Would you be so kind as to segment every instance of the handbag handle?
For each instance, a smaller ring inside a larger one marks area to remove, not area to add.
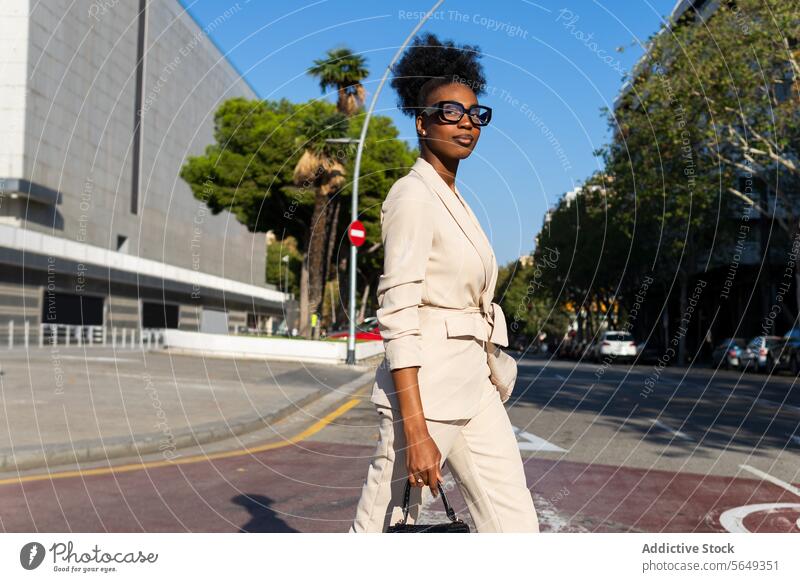
[[[445,507],[446,514],[450,521],[454,523],[458,521],[454,511],[448,502],[440,480],[438,484],[438,489]],[[410,491],[411,487],[410,482],[406,479],[405,489],[403,503],[403,517],[398,523],[405,525],[409,511],[409,507]]]

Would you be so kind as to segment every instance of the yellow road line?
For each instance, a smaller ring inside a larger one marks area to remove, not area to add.
[[[168,461],[157,461],[100,468],[21,477],[0,480],[0,485],[54,479],[128,472],[145,469],[201,462],[217,459],[248,455],[291,445],[307,438],[320,431],[334,420],[361,402],[359,398],[353,398],[296,435],[286,440],[270,443],[256,447],[233,451],[194,456]]]

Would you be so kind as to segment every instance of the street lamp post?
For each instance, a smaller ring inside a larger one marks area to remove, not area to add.
[[[417,24],[396,52],[392,60],[387,67],[373,96],[362,126],[360,137],[357,141],[357,150],[354,170],[353,189],[351,209],[351,223],[358,219],[358,194],[360,167],[368,126],[379,95],[394,64],[417,32],[442,3],[445,0],[438,0],[433,6]],[[355,350],[355,319],[356,297],[356,272],[357,248],[355,244],[350,244],[349,284],[349,325],[347,355],[346,363],[350,365],[356,365]]]

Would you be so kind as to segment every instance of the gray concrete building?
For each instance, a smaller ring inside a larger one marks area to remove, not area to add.
[[[7,0],[0,3],[0,185],[0,337],[11,321],[14,333],[46,323],[135,328],[168,327],[223,332],[242,327],[275,328],[284,318],[289,296],[265,282],[265,234],[251,232],[227,211],[214,216],[178,175],[187,156],[200,154],[213,140],[214,111],[225,99],[237,96],[257,98],[254,91],[208,37],[212,30],[247,14],[237,2],[202,29],[176,0],[48,0]]]

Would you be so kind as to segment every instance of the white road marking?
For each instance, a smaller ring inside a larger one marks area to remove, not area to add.
[[[768,481],[780,487],[781,487],[799,497],[800,497],[800,489],[790,484],[751,466],[740,463],[739,467],[752,473],[764,480]]]
[[[730,533],[753,533],[744,526],[744,519],[750,514],[762,511],[773,512],[780,509],[796,509],[800,510],[800,504],[796,503],[763,503],[737,507],[727,510],[721,514],[719,520],[722,527]],[[798,520],[798,527],[800,527],[800,520]]]
[[[678,430],[673,429],[664,423],[657,419],[651,419],[651,423],[656,425],[665,430],[683,439],[688,441],[693,442],[693,440],[690,436],[683,432]]]
[[[566,380],[563,376],[559,374],[555,374],[555,377],[560,380],[562,381]]]
[[[528,432],[522,430],[517,427],[511,426],[518,437],[523,439],[527,442],[518,442],[519,450],[530,451],[561,452],[570,452],[542,438]]]
[[[540,528],[547,523],[550,532],[560,532],[565,530],[575,532],[587,533],[591,531],[579,524],[572,524],[569,519],[558,512],[555,506],[546,498],[540,495],[534,494],[536,512],[539,520]]]
[[[732,508],[722,513],[719,519],[721,526],[729,532],[734,533],[751,533],[744,525],[744,520],[748,515],[758,512],[774,512],[781,509],[793,509],[800,510],[800,503],[763,503]],[[770,482],[782,488],[799,497],[800,497],[800,489],[767,473],[748,465],[740,464],[739,467],[754,474],[763,480]],[[800,527],[800,518],[797,522],[798,529]]]

